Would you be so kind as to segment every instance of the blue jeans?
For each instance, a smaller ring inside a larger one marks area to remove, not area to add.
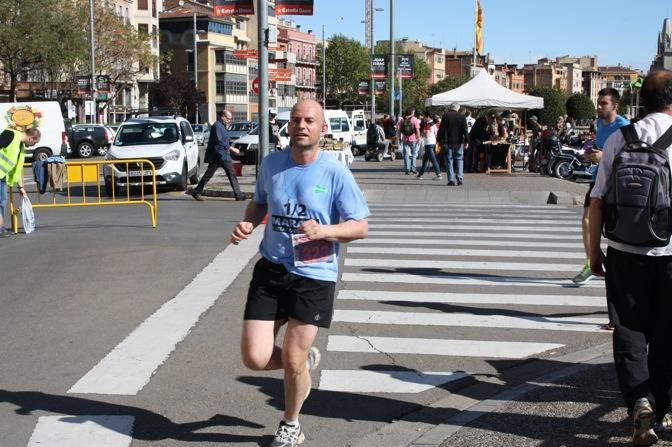
[[[419,176],[423,175],[426,169],[428,161],[431,161],[433,168],[435,172],[436,176],[440,176],[440,170],[438,162],[435,156],[435,144],[424,145],[424,153],[422,163],[420,170],[418,174]]]
[[[447,145],[444,149],[443,154],[445,158],[446,167],[449,181],[455,181],[457,175],[457,179],[462,180],[463,178],[463,158],[464,152],[463,145]],[[457,174],[456,176],[454,162],[456,161]]]
[[[5,179],[1,179],[0,182],[0,221],[4,220],[4,216],[8,201],[8,188]]]
[[[402,141],[402,150],[404,162],[404,167],[406,172],[415,171],[416,166],[417,150],[417,141]]]

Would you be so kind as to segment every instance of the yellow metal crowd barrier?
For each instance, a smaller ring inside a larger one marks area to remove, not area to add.
[[[127,160],[78,161],[67,161],[64,165],[64,179],[60,192],[50,186],[49,191],[52,200],[45,201],[38,190],[36,201],[32,189],[26,189],[30,194],[33,209],[97,206],[144,205],[149,208],[152,227],[156,228],[157,220],[156,169],[153,163],[146,159],[129,159]],[[9,207],[13,232],[18,233],[18,219],[19,209],[14,206],[12,188],[9,188]],[[119,172],[127,174],[124,180],[126,194],[119,194],[120,188],[116,183],[118,178],[111,172],[116,168]],[[139,171],[139,180],[132,180],[132,187],[140,194],[131,194],[131,185],[125,185],[131,181],[128,176],[131,171]],[[78,187],[81,191],[81,196],[74,193]],[[29,168],[32,164],[25,164]]]

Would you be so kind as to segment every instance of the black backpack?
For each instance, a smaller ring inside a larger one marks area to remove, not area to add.
[[[633,124],[620,128],[625,140],[624,148],[615,156],[610,180],[603,198],[603,235],[611,240],[635,246],[662,247],[669,244],[672,233],[672,192],[670,162],[668,158],[667,149],[672,143],[672,126],[652,145],[640,140]]]
[[[415,129],[412,122],[410,118],[406,118],[403,122],[401,127],[401,131],[402,135],[407,136],[413,135],[415,133]]]

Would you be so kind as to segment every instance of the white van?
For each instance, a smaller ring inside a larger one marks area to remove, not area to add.
[[[0,103],[0,115],[2,129],[10,127],[23,130],[37,126],[41,133],[41,140],[35,147],[26,147],[26,158],[46,160],[50,156],[69,156],[71,152],[63,117],[59,103],[55,101],[46,101],[42,102],[24,102]]]
[[[355,156],[365,153],[367,148],[367,137],[368,121],[363,110],[359,109],[350,112],[350,118],[352,125],[352,135],[353,133],[351,150]]]

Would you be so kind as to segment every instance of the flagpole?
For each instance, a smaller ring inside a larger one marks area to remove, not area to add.
[[[474,39],[473,43],[474,43],[472,50],[472,62],[471,75],[472,79],[475,75],[476,69],[476,54],[477,38],[478,28],[477,30],[478,14],[478,0],[475,0],[475,7],[474,12],[475,10],[474,31]]]

